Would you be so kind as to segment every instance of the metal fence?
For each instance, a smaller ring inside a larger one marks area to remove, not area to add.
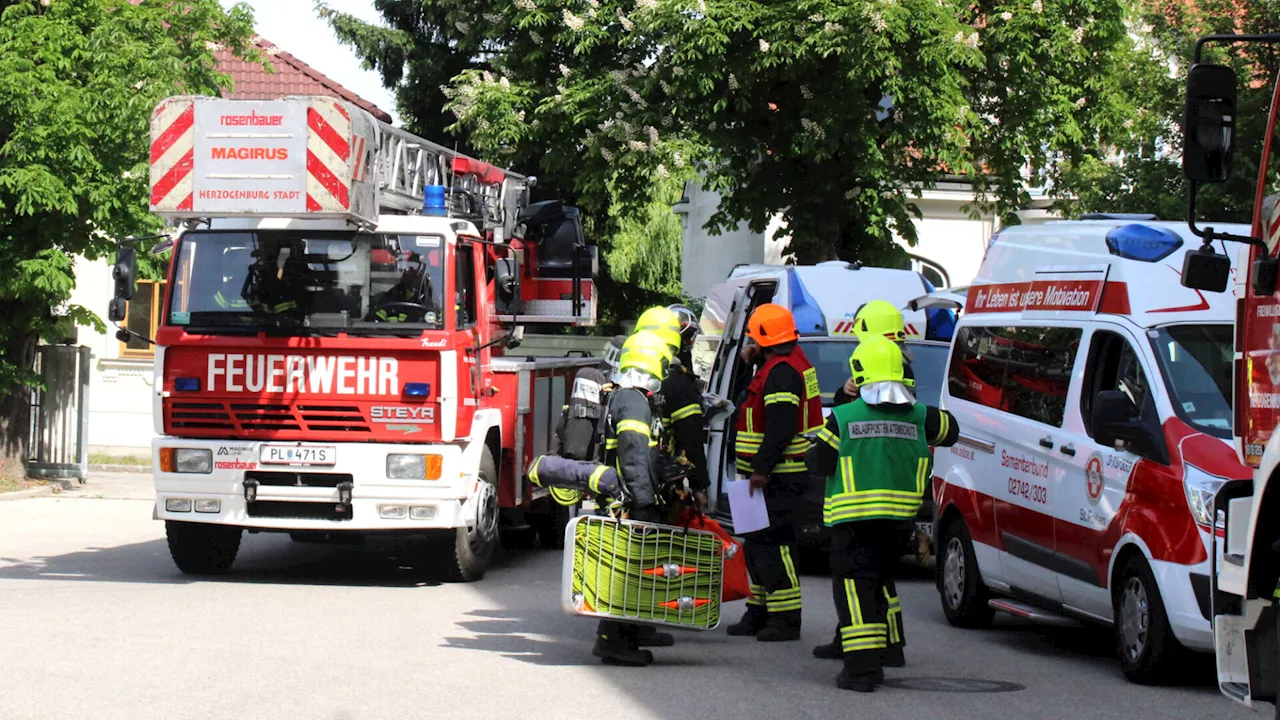
[[[88,472],[88,401],[90,370],[90,348],[82,346],[51,345],[38,347],[35,371],[41,376],[44,387],[32,393],[30,451],[28,474],[33,477],[54,478],[75,478],[84,483]]]

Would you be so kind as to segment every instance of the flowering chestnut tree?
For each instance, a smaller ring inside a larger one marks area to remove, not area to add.
[[[1122,108],[1111,79],[1118,67],[1111,51],[1127,42],[1120,0],[429,0],[375,0],[388,26],[371,26],[321,7],[343,39],[400,88],[401,112],[423,127],[440,121],[441,109],[453,114],[450,128],[487,156],[537,167],[540,175],[603,217],[621,218],[644,212],[660,181],[696,177],[725,196],[712,229],[726,229],[743,220],[761,232],[772,215],[782,212],[794,257],[801,263],[833,258],[879,260],[893,248],[892,234],[914,240],[915,195],[946,174],[969,177],[982,195],[981,206],[1010,220],[1028,198],[1024,187],[1054,180],[1060,163],[1096,142],[1096,124]]]

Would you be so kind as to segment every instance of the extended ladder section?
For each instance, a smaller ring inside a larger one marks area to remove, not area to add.
[[[553,201],[530,205],[530,190],[535,181],[449,149],[382,122],[352,104],[325,96],[296,96],[273,100],[237,100],[197,96],[177,96],[162,101],[152,113],[150,132],[150,209],[156,214],[181,221],[225,217],[339,220],[366,230],[378,226],[379,214],[419,214],[471,221],[488,242],[497,243],[493,256],[505,261],[497,300],[499,316],[510,322],[594,325],[596,301],[593,282],[597,269],[595,248],[584,241],[577,209]],[[522,243],[506,244],[517,236]]]

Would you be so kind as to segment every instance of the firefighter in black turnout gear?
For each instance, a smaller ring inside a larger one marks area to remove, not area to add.
[[[674,360],[661,389],[664,436],[660,442],[663,451],[673,459],[683,457],[687,461],[689,489],[699,510],[705,509],[709,484],[705,448],[707,438],[703,415],[700,383],[692,371],[691,349],[698,327],[691,311],[681,305],[667,308],[655,307],[642,314],[636,325],[637,331],[653,331],[667,343]]]
[[[653,333],[641,331],[629,338],[622,351],[615,386],[607,405],[604,442],[605,463],[616,468],[627,489],[628,497],[626,509],[629,519],[650,522],[661,522],[659,502],[661,479],[657,437],[651,403],[669,369],[671,358],[665,340]],[[645,666],[653,661],[652,652],[641,649],[641,645],[663,646],[673,644],[670,634],[643,629],[640,625],[614,620],[600,620],[592,653],[606,664]]]
[[[766,304],[756,309],[748,320],[742,358],[749,364],[762,363],[737,410],[734,444],[738,473],[750,477],[751,493],[764,492],[770,527],[744,536],[744,547],[751,586],[745,616],[726,630],[732,636],[755,636],[758,641],[770,642],[799,640],[801,624],[801,588],[793,557],[797,537],[794,523],[808,480],[803,456],[809,444],[801,434],[819,429],[823,423],[817,374],[797,344],[799,336],[791,313],[780,305]]]

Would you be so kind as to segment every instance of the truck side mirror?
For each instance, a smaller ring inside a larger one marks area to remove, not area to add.
[[[1200,63],[1192,66],[1188,72],[1185,108],[1183,122],[1184,139],[1183,162],[1184,176],[1189,180],[1200,183],[1220,183],[1228,179],[1234,148],[1234,122],[1236,111],[1236,75],[1230,67]]]
[[[1204,245],[1198,249],[1189,251],[1185,254],[1180,283],[1187,288],[1216,292],[1224,292],[1227,286],[1230,272],[1230,260],[1228,256],[1214,252],[1212,246]]]
[[[1252,281],[1252,291],[1256,297],[1269,297],[1275,294],[1280,276],[1280,259],[1269,257],[1265,257],[1256,261],[1253,266]]]
[[[112,274],[114,282],[114,294],[109,306],[108,315],[111,322],[123,322],[126,318],[126,312],[127,302],[132,299],[136,282],[137,264],[136,250],[132,247],[120,246],[117,251],[116,261],[112,269]]]
[[[498,258],[494,264],[494,274],[495,296],[497,315],[518,315],[522,310],[521,294],[520,261],[515,258]]]

